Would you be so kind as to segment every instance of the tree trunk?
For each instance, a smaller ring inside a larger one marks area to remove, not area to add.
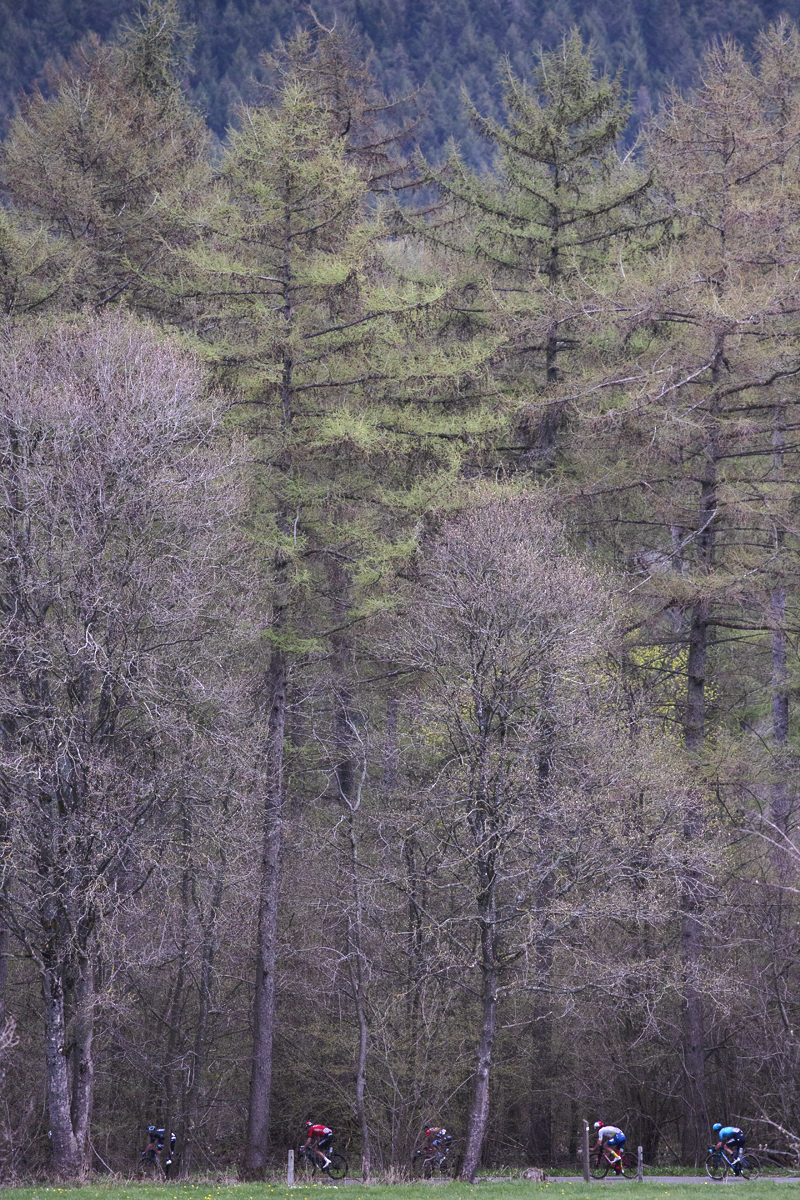
[[[189,929],[191,896],[194,883],[193,870],[193,826],[191,800],[184,795],[181,805],[180,834],[181,840],[180,855],[182,860],[181,885],[180,930],[178,944],[178,963],[175,981],[164,1021],[166,1031],[164,1065],[164,1118],[165,1138],[162,1165],[171,1157],[171,1135],[176,1133],[176,1151],[181,1154],[185,1139],[183,1048],[183,1030],[189,954]]]
[[[93,1056],[93,1042],[95,995],[94,964],[91,958],[87,955],[79,957],[77,978],[75,984],[75,1009],[71,1119],[77,1146],[85,1167],[89,1158],[89,1140],[93,1098],[94,1063]]]
[[[253,1039],[247,1134],[244,1161],[245,1172],[251,1176],[263,1173],[267,1163],[275,1006],[275,976],[284,782],[284,742],[286,726],[288,663],[285,651],[274,646],[265,684],[265,697],[268,708],[265,791],[258,913],[258,946],[253,1008]],[[287,338],[294,326],[292,216],[288,207],[284,216],[284,260],[281,268],[283,304],[281,310]],[[285,550],[278,548],[273,559],[273,630],[277,635],[284,629],[289,601],[288,558]],[[284,351],[280,384],[281,426],[284,436],[289,437],[294,416],[294,364],[290,352]],[[291,512],[286,496],[281,496],[276,524],[280,534],[287,538],[293,526]],[[285,447],[280,468],[285,483],[292,477],[292,452]]]
[[[532,1162],[552,1162],[553,1148],[553,1024],[549,999],[543,1005],[539,996],[550,997],[548,985],[553,965],[554,941],[550,927],[550,910],[552,902],[553,882],[547,867],[548,855],[546,851],[539,864],[542,874],[536,889],[536,905],[537,921],[540,931],[535,946],[536,981],[539,986],[534,1004],[532,1045],[533,1055],[528,1146]],[[548,718],[544,723],[537,765],[539,846],[544,849],[549,846],[554,836],[559,839],[547,814],[554,742],[552,723]],[[555,702],[556,685],[549,673],[543,676],[540,704],[542,713],[552,712]]]
[[[4,1026],[6,1015],[6,997],[8,966],[9,940],[9,930],[1,914],[0,917],[0,1030]]]
[[[365,1102],[366,1069],[368,1042],[368,1028],[364,1004],[363,987],[363,976],[360,951],[354,946],[347,958],[352,993],[354,998],[359,1034],[357,1061],[355,1098],[356,1102],[356,1116],[362,1138],[362,1178],[364,1183],[369,1183],[371,1176],[371,1142]],[[355,936],[361,937],[358,931]]]
[[[280,871],[281,828],[283,802],[283,749],[286,715],[287,669],[284,653],[276,649],[273,653],[268,674],[268,694],[271,698],[268,731],[268,773],[263,816],[263,833],[258,913],[258,941],[253,1013],[254,1027],[247,1135],[244,1168],[250,1176],[262,1173],[267,1163],[275,1004],[275,972]]]
[[[65,1042],[64,998],[61,974],[62,964],[56,960],[44,963],[42,973],[44,1008],[46,1081],[47,1098],[54,1171],[59,1178],[73,1178],[82,1174],[83,1157],[72,1127],[70,1087]]]
[[[702,974],[704,948],[701,921],[702,904],[697,873],[687,864],[682,885],[681,949],[683,972],[683,1003],[682,1026],[683,1051],[682,1126],[682,1153],[684,1160],[698,1163],[708,1129],[706,1093],[704,1010],[700,982]],[[685,746],[690,750],[700,754],[704,745],[706,729],[706,679],[710,608],[709,599],[704,595],[693,605],[690,624],[687,672],[687,702],[684,735]],[[709,573],[713,562],[714,540],[714,522],[717,512],[717,476],[716,443],[713,430],[707,443],[704,477],[702,482],[697,545],[698,565],[702,573]],[[702,836],[703,826],[702,800],[698,799],[690,804],[684,820],[684,838],[687,845],[687,855],[691,855],[691,844]]]
[[[356,1115],[362,1142],[362,1179],[367,1184],[371,1177],[371,1141],[365,1099],[368,1040],[368,1026],[365,1001],[363,905],[355,821],[360,804],[365,769],[360,784],[356,785],[356,768],[352,698],[347,679],[347,664],[350,647],[346,637],[333,638],[335,683],[337,693],[334,732],[337,759],[335,773],[340,799],[348,809],[347,831],[351,898],[351,908],[348,916],[346,953],[348,973],[358,1028],[358,1042],[355,1097]],[[347,611],[346,595],[347,583],[334,566],[332,570],[332,587],[338,594],[342,621]]]
[[[408,898],[407,919],[407,996],[406,1015],[408,1031],[408,1050],[405,1061],[407,1071],[406,1095],[411,1098],[417,1095],[417,1060],[420,1032],[422,1001],[421,985],[424,974],[424,942],[423,917],[428,901],[426,881],[427,870],[424,864],[422,870],[417,866],[418,843],[414,832],[409,831],[403,841],[404,880]]]
[[[213,971],[216,943],[216,923],[223,895],[226,865],[223,860],[218,867],[213,889],[208,919],[204,922],[201,973],[198,1003],[197,1029],[195,1040],[193,1069],[187,1097],[186,1120],[183,1145],[179,1147],[182,1179],[190,1174],[194,1156],[194,1141],[204,1080],[206,1060],[208,1031],[213,985]]]
[[[789,732],[789,695],[787,666],[786,589],[782,585],[773,589],[770,599],[772,709],[773,713],[772,730],[774,757],[770,812],[771,821],[782,834],[786,833],[790,807],[786,754]],[[784,480],[785,421],[779,412],[773,431],[773,477],[777,483]],[[773,862],[780,881],[786,882],[785,876],[790,864],[789,857],[777,846],[773,851]],[[783,529],[775,528],[775,549],[780,553],[784,540]]]
[[[481,919],[481,939],[483,984],[482,991],[482,1021],[476,1059],[475,1086],[473,1101],[468,1120],[465,1153],[460,1178],[473,1183],[477,1171],[488,1122],[490,1072],[495,1029],[498,997],[497,988],[497,970],[495,954],[495,932],[494,905],[492,898],[490,911]]]
[[[705,1041],[704,1010],[701,983],[704,949],[702,926],[699,918],[702,908],[697,873],[687,866],[684,877],[682,895],[681,947],[683,970],[683,1005],[682,1024],[683,1046],[683,1096],[682,1153],[684,1159],[698,1164],[707,1139],[709,1125],[706,1094]],[[701,836],[703,823],[701,801],[687,812],[683,835],[690,844]]]

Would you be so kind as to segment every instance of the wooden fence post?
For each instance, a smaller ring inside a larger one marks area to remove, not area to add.
[[[643,1181],[643,1146],[637,1146],[637,1181]]]
[[[584,1181],[588,1183],[590,1179],[589,1164],[589,1123],[584,1118],[583,1127],[583,1173]]]
[[[288,1152],[287,1177],[287,1186],[292,1187],[294,1184],[294,1150],[290,1149]]]

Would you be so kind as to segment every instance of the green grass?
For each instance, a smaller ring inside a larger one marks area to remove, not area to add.
[[[431,1185],[425,1183],[365,1186],[357,1182],[340,1185],[338,1190],[346,1190],[348,1200],[479,1200],[557,1200],[599,1200],[599,1189],[611,1186],[617,1191],[634,1193],[630,1200],[704,1200],[717,1188],[732,1186],[710,1182],[658,1184],[623,1180],[609,1184],[592,1182],[589,1186],[555,1178],[544,1184],[513,1180],[472,1185],[454,1182]],[[147,1183],[110,1181],[104,1184],[94,1183],[78,1189],[54,1186],[33,1186],[2,1189],[2,1200],[313,1200],[322,1200],[321,1191],[335,1187],[331,1183],[301,1184],[290,1191],[284,1183],[234,1184]],[[750,1200],[800,1200],[800,1184],[768,1180],[732,1184]]]

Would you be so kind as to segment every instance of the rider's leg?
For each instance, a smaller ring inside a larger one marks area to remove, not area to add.
[[[324,1169],[330,1164],[331,1160],[324,1152],[322,1149],[322,1144],[320,1139],[315,1139],[313,1146],[315,1157],[322,1167]]]
[[[608,1148],[611,1152],[612,1156],[612,1163],[614,1167],[615,1173],[620,1174],[622,1170],[622,1151],[624,1148],[624,1141],[617,1142],[616,1135],[608,1144]]]

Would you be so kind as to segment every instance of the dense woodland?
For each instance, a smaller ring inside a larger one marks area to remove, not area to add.
[[[519,77],[532,78],[539,50],[553,51],[573,26],[592,42],[598,67],[612,76],[619,72],[633,103],[626,134],[628,144],[671,85],[689,89],[698,81],[705,47],[712,40],[732,36],[751,54],[760,31],[782,16],[800,21],[800,0],[703,0],[472,0],[315,0],[311,8],[328,27],[350,28],[357,34],[359,56],[370,55],[381,91],[394,96],[417,94],[427,116],[415,133],[429,161],[439,160],[452,137],[473,167],[491,164],[491,149],[472,128],[462,102],[463,87],[483,112],[502,120],[503,96],[500,62],[507,56]],[[193,25],[192,52],[182,66],[182,84],[218,139],[225,140],[228,127],[236,122],[237,105],[257,99],[257,81],[266,79],[261,55],[310,19],[304,0],[178,0],[182,17]],[[47,63],[68,57],[76,42],[93,34],[105,40],[115,36],[140,9],[142,0],[0,0],[0,122],[11,117],[19,93],[40,85],[48,92]]]
[[[262,86],[221,149],[182,88],[188,44],[174,0],[156,0],[115,40],[85,42],[19,109],[2,144],[0,642],[0,1169],[3,1177],[137,1170],[149,1123],[176,1131],[180,1172],[222,1169],[256,1177],[281,1160],[309,1117],[327,1122],[364,1177],[404,1169],[426,1123],[448,1125],[465,1179],[485,1163],[549,1165],[575,1158],[585,1118],[617,1122],[650,1161],[698,1161],[715,1119],[746,1124],[751,1144],[792,1147],[800,1134],[800,939],[797,759],[800,411],[800,34],[784,20],[755,35],[751,55],[732,40],[710,46],[694,92],[672,91],[629,150],[630,104],[575,28],[522,73],[506,65],[501,115],[472,98],[465,115],[494,172],[475,172],[457,149],[433,167],[414,152],[417,108],[385,100],[346,32],[312,23],[262,61]]]

